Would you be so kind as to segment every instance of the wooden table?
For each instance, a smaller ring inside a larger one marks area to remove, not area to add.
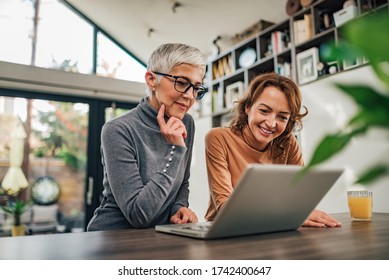
[[[16,260],[21,259],[33,259],[44,260],[51,259],[62,260],[66,259],[83,260],[93,260],[97,259],[108,260],[136,259],[140,260],[155,259],[174,259],[183,260],[194,259],[201,260],[212,259],[216,260],[231,259],[279,259],[283,260],[294,259],[302,260],[311,259],[369,259],[373,260],[384,259],[389,260],[389,213],[374,213],[373,222],[351,222],[348,213],[332,215],[342,222],[342,228],[301,228],[295,231],[265,234],[206,241],[155,232],[155,229],[125,230],[98,232],[71,233],[20,237],[6,237],[0,238],[0,259]]]

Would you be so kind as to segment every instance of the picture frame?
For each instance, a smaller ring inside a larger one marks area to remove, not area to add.
[[[226,108],[233,108],[234,106],[234,102],[240,99],[243,94],[244,89],[244,85],[242,81],[239,81],[232,84],[226,86],[226,90],[225,99]]]
[[[303,84],[316,80],[318,78],[318,74],[317,65],[319,61],[319,54],[318,49],[317,47],[313,47],[297,54],[296,57],[297,66],[298,82],[300,85]]]

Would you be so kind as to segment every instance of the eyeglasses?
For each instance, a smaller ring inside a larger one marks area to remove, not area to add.
[[[179,76],[175,76],[168,74],[155,71],[153,71],[153,73],[159,75],[174,78],[174,86],[175,90],[181,93],[185,93],[191,88],[193,88],[193,97],[198,100],[199,100],[205,95],[206,91],[206,90],[204,86],[197,86],[192,83],[187,79],[189,78]]]

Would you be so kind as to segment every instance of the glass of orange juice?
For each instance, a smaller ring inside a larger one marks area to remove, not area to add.
[[[349,205],[351,219],[354,221],[371,221],[372,217],[372,206],[373,208],[372,191],[370,190],[356,190],[354,191],[347,191],[348,199],[348,207]]]

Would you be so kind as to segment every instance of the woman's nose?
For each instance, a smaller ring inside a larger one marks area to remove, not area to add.
[[[274,128],[276,125],[276,117],[274,115],[270,114],[268,117],[266,122],[269,127]]]

